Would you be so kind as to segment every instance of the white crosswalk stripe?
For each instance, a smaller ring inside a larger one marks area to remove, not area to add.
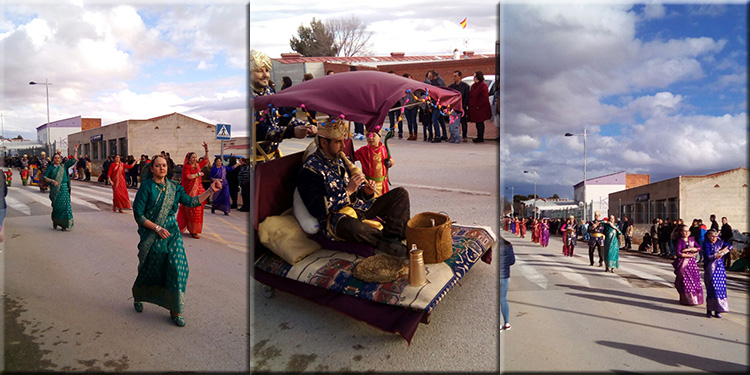
[[[548,279],[538,271],[532,266],[524,264],[525,262],[516,257],[516,262],[514,268],[522,274],[525,278],[541,287],[543,289],[547,289]]]
[[[651,281],[668,287],[672,287],[675,285],[671,282],[669,282],[662,278],[654,275],[651,273],[639,270],[637,268],[629,266],[630,265],[624,266],[621,262],[620,268],[622,271],[627,272],[645,280]]]
[[[101,202],[112,205],[112,192],[111,187],[82,184],[78,184],[74,183],[71,189],[71,204],[82,206],[92,210],[102,211],[92,200]],[[16,188],[12,187],[6,199],[9,208],[20,212],[26,215],[31,215],[31,210],[30,206],[12,195],[23,196],[23,200],[28,201],[29,199],[46,207],[50,207],[49,193],[41,193],[37,186],[28,185]],[[134,200],[136,191],[128,190],[128,192],[131,202]]]
[[[18,211],[20,211],[27,215],[31,215],[30,207],[27,205],[19,201],[15,198],[7,195],[6,199],[6,203],[8,207]]]

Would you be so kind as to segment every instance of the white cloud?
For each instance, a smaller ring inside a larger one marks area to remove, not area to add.
[[[3,52],[4,79],[2,88],[4,100],[0,104],[7,132],[19,132],[27,137],[35,138],[35,128],[46,122],[46,93],[44,87],[27,85],[32,80],[39,82],[49,79],[50,119],[55,120],[78,116],[102,118],[104,124],[137,118],[146,118],[174,112],[191,112],[191,116],[211,122],[220,119],[236,124],[236,129],[247,128],[247,110],[244,101],[245,79],[246,4],[238,2],[234,4],[197,6],[159,5],[146,7],[119,5],[89,5],[80,3],[68,4],[7,5],[3,10],[4,17],[0,22],[0,48]],[[208,69],[215,73],[215,77],[205,78]],[[214,94],[202,98],[207,89]]]
[[[217,66],[216,64],[212,64],[208,63],[204,60],[201,60],[197,66],[196,68],[199,70],[211,70],[216,68]]]
[[[654,116],[661,117],[668,114],[673,113],[678,110],[683,99],[682,95],[675,95],[670,92],[660,92],[652,96],[646,96],[640,97],[628,103],[624,109],[627,111],[631,111],[639,113],[643,117],[650,117]]]
[[[683,10],[654,3],[638,15],[632,5],[609,4],[523,5],[505,3],[502,13],[501,30],[504,85],[503,90],[503,133],[507,139],[501,145],[501,163],[505,177],[511,183],[524,180],[514,171],[521,165],[539,165],[540,176],[550,176],[548,185],[571,185],[581,181],[583,137],[564,137],[565,132],[582,133],[584,127],[588,133],[587,155],[589,176],[605,175],[619,170],[663,176],[690,173],[697,170],[726,170],[745,164],[747,122],[744,109],[730,96],[709,98],[704,92],[711,90],[722,90],[721,94],[746,90],[746,74],[744,49],[728,42],[727,34],[701,33],[700,23],[695,23],[693,37],[663,37],[673,33],[648,30],[649,41],[640,40],[641,23],[650,22],[643,14],[648,13],[649,19],[686,17]],[[704,104],[713,102],[731,107],[727,115],[714,115],[720,108]]]
[[[663,18],[666,13],[666,9],[663,4],[659,3],[648,3],[644,8],[644,15],[646,19],[654,19]]]

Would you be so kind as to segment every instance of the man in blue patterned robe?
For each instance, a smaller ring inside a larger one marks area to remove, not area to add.
[[[374,181],[368,181],[362,173],[351,173],[345,166],[343,160],[339,155],[344,149],[344,140],[348,134],[348,129],[343,121],[339,120],[319,127],[317,141],[318,149],[305,160],[297,181],[297,185],[301,198],[310,214],[319,220],[321,233],[330,239],[335,240],[368,244],[379,250],[392,255],[403,257],[407,257],[407,248],[402,242],[405,238],[406,224],[410,217],[410,206],[408,192],[401,187],[394,189],[379,197],[375,197],[376,187]]]

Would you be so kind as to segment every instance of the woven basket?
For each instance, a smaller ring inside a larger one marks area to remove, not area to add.
[[[438,263],[445,261],[453,255],[451,229],[451,220],[447,215],[429,212],[424,212],[416,215],[408,221],[406,230],[407,248],[411,249],[412,245],[416,244],[417,248],[423,251],[423,256],[425,264]],[[431,219],[435,220],[435,226],[432,226]]]

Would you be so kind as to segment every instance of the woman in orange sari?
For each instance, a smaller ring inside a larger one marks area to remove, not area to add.
[[[114,161],[110,166],[108,172],[108,178],[109,182],[112,186],[113,192],[113,202],[112,204],[113,212],[119,211],[119,213],[123,213],[122,209],[131,209],[131,205],[127,188],[127,184],[125,178],[125,170],[133,168],[136,164],[128,164],[122,163],[120,155],[114,155]]]
[[[208,145],[203,141],[203,147],[206,153],[203,159],[199,164],[197,154],[193,152],[188,153],[185,158],[183,165],[181,180],[181,184],[186,193],[191,196],[199,195],[205,191],[202,185],[202,180],[203,172],[200,170],[209,163]],[[183,232],[187,228],[193,238],[199,239],[202,231],[204,207],[204,202],[198,207],[188,207],[180,205],[177,215],[177,220],[180,231]]]

